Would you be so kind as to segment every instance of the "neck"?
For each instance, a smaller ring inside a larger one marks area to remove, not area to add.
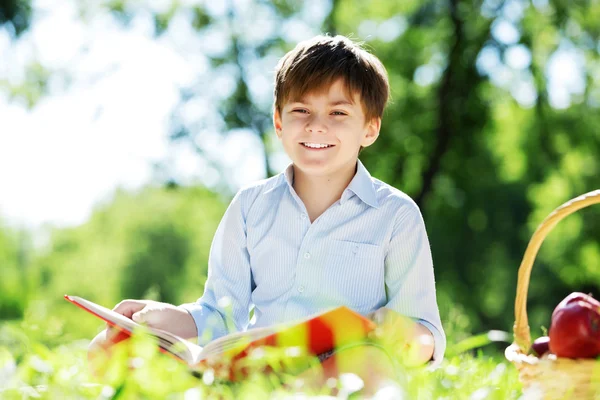
[[[294,189],[304,204],[308,212],[311,217],[311,221],[315,219],[328,208],[333,204],[340,199],[343,192],[347,187],[355,175],[357,168],[357,162],[344,170],[335,174],[319,176],[307,175],[294,166],[294,181],[293,185]]]

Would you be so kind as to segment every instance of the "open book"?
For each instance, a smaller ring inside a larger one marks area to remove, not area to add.
[[[214,340],[204,346],[200,346],[166,331],[145,326],[141,329],[141,325],[126,317],[109,309],[80,297],[65,295],[65,299],[105,321],[109,324],[130,335],[137,330],[144,331],[157,338],[161,349],[186,363],[193,368],[201,368],[204,361],[221,357],[243,357],[256,347],[264,346],[287,347],[297,347],[306,354],[317,355],[339,347],[366,339],[369,333],[376,328],[375,323],[359,314],[343,306],[335,308],[300,321],[261,328],[250,329],[244,332],[236,332]]]

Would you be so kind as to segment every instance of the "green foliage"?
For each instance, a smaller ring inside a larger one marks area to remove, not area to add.
[[[381,134],[376,143],[361,153],[361,158],[373,175],[405,191],[418,202],[425,217],[435,264],[439,304],[446,322],[455,303],[461,304],[473,330],[511,329],[518,267],[529,239],[537,226],[552,210],[571,198],[598,188],[600,141],[597,131],[599,114],[594,105],[599,57],[591,38],[597,37],[597,29],[589,24],[598,7],[589,3],[573,5],[551,0],[547,5],[523,3],[522,18],[508,3],[460,2],[439,3],[435,8],[430,3],[408,2],[369,2],[347,0],[338,3],[335,24],[339,33],[356,35],[356,27],[364,26],[368,46],[388,68],[392,90],[392,102],[384,115]],[[561,222],[543,245],[533,270],[529,296],[530,324],[535,334],[548,325],[551,310],[569,292],[575,290],[599,292],[598,260],[600,255],[593,239],[600,236],[600,207],[590,207]],[[571,106],[565,109],[553,108],[550,102],[545,69],[554,54],[567,38],[585,57],[583,73],[588,85],[584,94],[571,97]],[[520,36],[519,44],[532,51],[532,62],[522,70],[511,67],[503,57],[510,46],[493,35],[493,24],[507,20],[514,24]],[[532,77],[536,98],[533,105],[525,106],[518,102],[514,89]],[[499,59],[493,74],[481,68],[479,58],[484,51],[498,51]],[[501,71],[510,77],[507,83],[499,84]]]
[[[0,3],[0,27],[8,23],[9,27],[8,32],[14,37],[21,35],[29,27],[31,16],[31,4],[30,0],[2,0]]]
[[[36,272],[37,282],[36,299],[50,299],[48,303],[30,303],[33,319],[49,319],[48,309],[71,310],[71,306],[62,299],[63,294],[79,295],[110,307],[125,298],[147,297],[178,304],[194,301],[201,296],[207,272],[208,253],[214,232],[225,209],[225,203],[214,194],[200,187],[180,187],[169,189],[148,186],[135,193],[118,191],[110,202],[98,207],[92,214],[88,222],[73,228],[55,229],[51,232],[47,248],[41,250],[32,263],[31,269]],[[82,337],[90,337],[92,331],[80,328],[74,330]],[[76,326],[78,320],[67,317],[66,331]]]
[[[363,398],[360,378],[349,374],[343,374],[329,380],[321,387],[307,386],[296,374],[308,365],[296,370],[278,367],[284,359],[290,361],[291,355],[276,349],[260,352],[250,358],[246,364],[248,375],[244,380],[231,382],[219,379],[217,371],[205,370],[202,376],[193,375],[184,365],[158,352],[155,341],[141,334],[115,347],[110,357],[102,364],[101,379],[90,376],[91,365],[87,362],[86,341],[67,342],[51,348],[29,340],[27,353],[15,353],[13,345],[21,331],[17,327],[9,332],[0,328],[0,396],[4,399],[18,399],[39,398],[43,399],[66,398],[89,399],[93,398],[148,399],[218,398],[225,399],[284,398],[294,396],[305,398]],[[432,371],[421,368],[406,369],[397,364],[398,379],[387,382],[377,395],[385,398],[452,399],[476,398],[507,399],[519,399],[521,389],[515,368],[504,361],[482,355],[459,354],[445,360],[439,369]],[[270,368],[273,372],[265,373],[265,368]]]
[[[156,297],[161,300],[172,303],[179,297],[177,293],[181,285],[182,271],[189,256],[187,237],[182,233],[178,233],[170,222],[162,220],[157,223],[151,223],[146,226],[138,227],[134,235],[133,243],[129,244],[130,257],[121,274],[122,278],[120,283],[122,292],[133,298],[144,298],[148,291],[156,285],[157,289]]]
[[[600,4],[596,2],[539,1],[533,2],[444,2],[335,0],[323,22],[323,30],[345,34],[360,40],[387,65],[393,100],[385,113],[380,138],[360,155],[372,174],[406,192],[418,202],[425,218],[434,258],[440,310],[450,344],[465,348],[483,343],[486,337],[472,333],[511,329],[518,267],[530,237],[542,220],[556,207],[575,196],[598,188],[600,172],[600,112],[600,60],[598,49]],[[27,340],[54,346],[67,340],[91,336],[99,325],[91,318],[84,320],[59,298],[64,293],[75,293],[109,306],[125,297],[149,297],[175,302],[192,301],[201,294],[210,242],[225,205],[214,194],[199,188],[160,189],[148,187],[137,193],[118,192],[110,202],[98,208],[84,226],[52,230],[48,247],[37,252],[31,262],[21,259],[21,235],[0,227],[0,317],[24,318],[19,326]],[[263,61],[276,58],[292,47],[280,29],[264,37],[250,39],[257,15],[232,8],[217,16],[210,7],[173,2],[159,12],[143,2],[108,0],[101,5],[126,25],[137,14],[151,14],[157,37],[169,31],[173,18],[190,23],[200,36],[212,30],[225,33],[228,43],[225,50],[206,55],[213,73],[226,74],[236,80],[231,95],[213,101],[217,110],[202,121],[183,122],[184,107],[208,96],[203,80],[182,91],[181,103],[173,117],[172,141],[185,140],[196,147],[206,130],[228,132],[247,127],[263,140],[267,174],[273,174],[269,162],[276,148],[270,120],[270,102],[259,99],[251,89],[256,70],[264,69]],[[561,222],[547,238],[538,255],[529,286],[528,311],[534,337],[549,326],[551,309],[571,290],[600,293],[600,205],[580,211]],[[462,355],[451,358],[437,375],[424,375],[413,379],[423,387],[419,397],[517,398],[513,371],[498,360]],[[548,69],[551,61],[560,49],[576,50],[585,84],[584,92],[571,94],[569,104],[559,107],[552,103]],[[33,107],[46,92],[52,72],[34,62],[25,70],[23,84],[0,83],[6,94]],[[280,0],[271,2],[255,1],[251,12],[262,11],[281,26],[304,19],[306,12],[299,2]],[[516,43],[501,41],[492,30],[497,23],[509,21],[517,31]],[[509,63],[509,53],[518,46],[531,54],[531,61],[518,68]],[[489,51],[496,56],[493,69],[482,68],[481,56]],[[139,389],[135,384],[111,389],[129,395]],[[518,95],[523,87],[532,87],[532,99],[525,101]],[[38,363],[14,355],[20,368]],[[49,382],[36,374],[28,376],[29,384]],[[223,386],[216,390],[226,396],[235,392],[236,387]],[[252,383],[244,389],[262,394],[263,385]],[[220,156],[197,151],[211,163]],[[171,393],[186,393],[186,382]]]
[[[26,263],[26,254],[29,250],[29,242],[26,232],[18,232],[2,225],[2,221],[0,219],[0,269],[2,272],[2,277],[0,280],[0,320],[5,319],[13,319],[22,318],[24,313],[25,307],[32,288],[30,280],[30,272],[27,268]]]

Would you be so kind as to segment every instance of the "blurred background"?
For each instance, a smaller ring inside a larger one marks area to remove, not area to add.
[[[175,303],[194,301],[202,294],[212,236],[229,200],[240,186],[281,172],[289,162],[274,134],[271,119],[273,72],[277,60],[298,42],[320,33],[343,34],[361,41],[386,64],[392,88],[392,101],[386,111],[379,140],[360,155],[371,174],[406,192],[421,206],[430,238],[441,312],[450,343],[480,332],[496,329],[512,332],[517,271],[526,246],[537,225],[556,207],[575,196],[600,188],[600,2],[592,0],[433,0],[429,1],[349,0],[205,0],[0,0],[0,327],[17,326],[47,345],[94,335],[101,326],[93,317],[81,314],[61,298],[64,293],[83,296],[110,307],[123,298],[145,297]],[[600,205],[579,211],[559,224],[544,242],[532,272],[527,308],[533,335],[540,336],[549,325],[551,310],[570,291],[590,292],[600,297]]]

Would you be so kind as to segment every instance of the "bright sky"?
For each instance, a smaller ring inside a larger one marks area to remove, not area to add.
[[[37,228],[40,224],[72,225],[85,221],[94,204],[110,197],[116,187],[136,188],[152,179],[152,163],[167,159],[173,161],[178,177],[204,180],[210,184],[217,184],[214,171],[189,149],[170,145],[167,139],[170,115],[179,98],[179,88],[189,85],[199,66],[182,58],[174,49],[150,39],[143,26],[132,30],[123,30],[106,19],[94,20],[92,24],[85,25],[79,21],[72,7],[52,7],[37,1],[36,8],[39,18],[22,40],[11,44],[5,31],[0,31],[0,59],[9,61],[0,64],[0,79],[7,78],[17,83],[28,59],[36,58],[45,66],[73,73],[74,83],[64,90],[61,76],[50,81],[51,91],[31,110],[0,95],[0,114],[3,130],[0,134],[0,216],[11,224]],[[236,186],[264,177],[264,164],[257,139],[248,133],[242,131],[227,138],[206,137],[206,147],[230,149],[220,154],[224,167],[237,167],[228,178]],[[89,52],[81,51],[84,44],[89,46]],[[279,157],[279,166],[288,161]]]
[[[219,31],[213,32],[210,40],[201,40],[181,24],[171,34],[176,40],[154,41],[150,33],[152,21],[143,15],[133,22],[131,29],[123,29],[107,16],[99,15],[84,24],[77,16],[72,0],[64,0],[58,8],[52,0],[38,0],[33,3],[35,19],[29,32],[18,42],[11,42],[7,33],[0,29],[0,81],[19,82],[29,61],[34,60],[57,72],[51,77],[49,94],[30,110],[0,94],[0,117],[3,129],[0,133],[0,217],[12,225],[36,228],[42,224],[71,225],[85,221],[96,203],[109,198],[116,187],[136,188],[151,180],[153,176],[152,163],[167,160],[172,161],[178,178],[201,181],[210,186],[225,178],[234,188],[264,177],[264,165],[258,139],[250,133],[242,131],[227,136],[205,133],[202,138],[204,148],[217,154],[227,176],[221,177],[204,161],[188,148],[175,147],[167,141],[170,115],[179,99],[179,89],[188,85],[208,68],[206,58],[199,54],[183,57],[193,47],[209,53],[219,51]],[[518,43],[519,33],[511,19],[518,18],[519,9],[513,7],[504,19],[500,18],[494,24],[492,32],[496,39],[510,46],[502,59],[495,49],[483,49],[477,64],[495,84],[507,88],[523,106],[531,106],[535,100],[535,91],[527,71],[531,58],[529,51]],[[582,75],[583,55],[566,44],[552,56],[546,72],[550,82],[550,102],[557,108],[569,107],[571,94],[583,93],[584,81]],[[365,22],[358,29],[362,37],[392,40],[404,32],[407,22],[397,16],[381,23]],[[258,101],[270,102],[272,87],[268,67],[258,65],[249,69],[253,77],[249,88]],[[433,84],[442,73],[443,57],[433,57],[431,62],[417,69],[414,80],[421,85]],[[220,89],[216,95],[227,96],[233,79],[225,71],[216,76],[207,77],[207,82]],[[295,41],[317,34],[296,20],[285,31],[295,34],[287,39]],[[208,99],[199,99],[183,112],[199,119],[206,112]],[[262,35],[275,28],[268,23],[269,15],[263,16],[265,23],[257,24],[251,35]],[[282,170],[289,161],[281,152],[273,160],[275,170]],[[319,7],[314,0],[306,12],[312,17],[318,14]],[[65,86],[65,76],[72,76],[73,83]],[[161,0],[149,2],[160,7]],[[273,60],[265,60],[265,64],[274,65]]]

